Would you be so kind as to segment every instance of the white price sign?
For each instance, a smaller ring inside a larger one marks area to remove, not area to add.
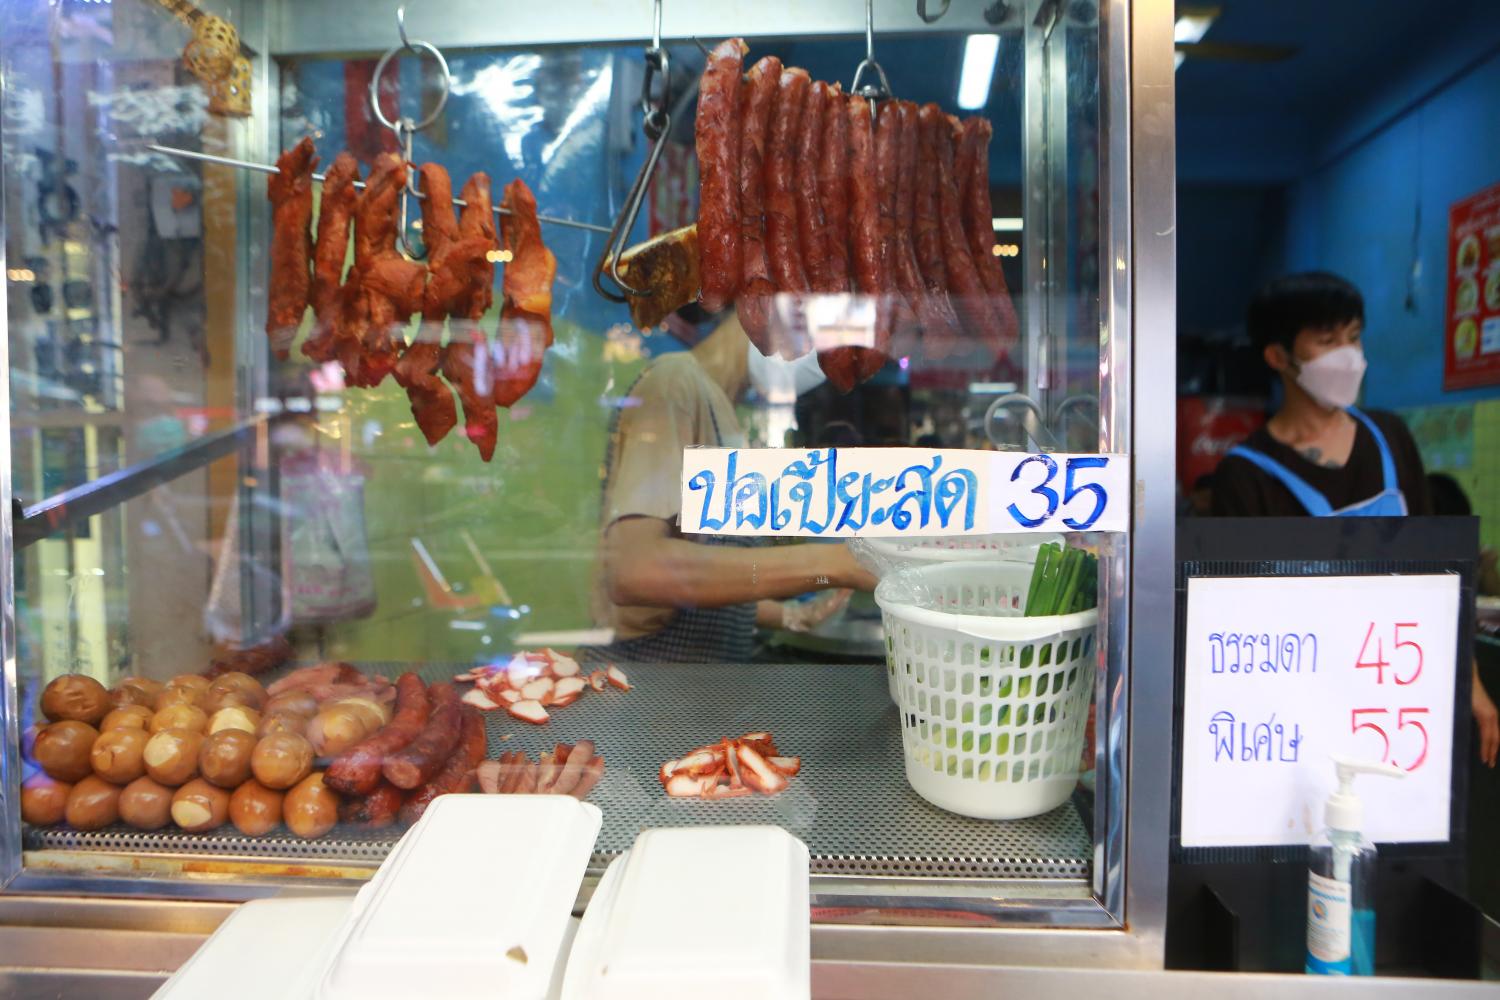
[[[691,448],[684,451],[681,491],[681,530],[685,533],[814,537],[903,536],[1127,530],[1130,492],[1127,455],[1034,454],[953,449],[867,448],[814,450]]]
[[[1180,842],[1185,847],[1304,845],[1323,825],[1323,802],[1336,785],[1332,755],[1393,764],[1407,773],[1403,780],[1361,775],[1355,789],[1365,806],[1365,835],[1380,843],[1448,841],[1460,577],[1445,575],[1189,579],[1185,640]]]

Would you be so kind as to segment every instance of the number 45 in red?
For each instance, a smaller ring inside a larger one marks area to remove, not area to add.
[[[1358,669],[1375,669],[1377,684],[1384,684],[1384,669],[1393,665],[1385,657],[1382,637],[1375,635],[1375,623],[1371,621],[1354,666]],[[1422,647],[1416,641],[1403,637],[1403,630],[1415,630],[1419,624],[1410,622],[1394,623],[1393,632],[1394,649],[1410,651],[1410,658],[1414,658],[1413,668],[1408,675],[1403,677],[1398,670],[1392,672],[1395,685],[1405,686],[1415,682],[1422,672],[1424,660]],[[1369,648],[1372,637],[1376,647],[1372,659]]]

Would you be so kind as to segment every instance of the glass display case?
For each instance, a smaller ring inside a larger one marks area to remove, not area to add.
[[[1172,191],[1170,4],[1042,0],[801,4],[562,3],[516,12],[476,2],[397,6],[330,0],[0,0],[7,391],[5,634],[4,874],[13,888],[241,899],[293,885],[357,884],[384,858],[426,794],[573,790],[604,810],[594,874],[650,826],[776,823],[812,851],[815,958],[849,961],[1160,965],[1164,907],[1171,687]],[[1069,456],[1065,506],[1077,495],[1073,465],[1120,469],[1108,532],[1088,518],[903,539],[865,525],[812,541],[788,531],[705,532],[688,527],[686,448],[781,449],[782,461],[883,462]]]

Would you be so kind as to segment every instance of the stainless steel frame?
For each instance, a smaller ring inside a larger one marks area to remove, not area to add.
[[[4,740],[0,754],[0,879],[6,885],[19,874],[22,862],[20,806],[21,761],[10,749],[19,746],[19,702],[18,667],[16,656],[12,484],[10,373],[8,322],[8,280],[0,281],[0,317],[6,317],[7,336],[0,338],[0,362],[6,377],[0,379],[0,518],[0,624],[0,664],[3,668],[3,677],[0,681],[0,739]],[[3,175],[0,171],[0,279],[6,275],[6,200],[4,194]],[[7,86],[4,63],[0,60],[0,107],[6,106]]]
[[[1165,0],[1104,0],[1101,49],[1101,122],[1108,136],[1101,163],[1101,349],[1100,448],[1134,454],[1133,533],[1114,547],[1104,597],[1110,656],[1099,681],[1099,787],[1093,884],[1076,895],[983,897],[983,906],[1014,915],[1016,927],[1001,930],[904,927],[817,926],[813,957],[840,986],[883,979],[888,963],[1160,967],[1164,936],[1170,745],[1172,627],[1172,503],[1174,315],[1172,5]],[[16,763],[9,753],[0,762],[5,784],[0,803],[0,873],[17,890],[238,900],[307,882],[272,878],[122,877],[21,870]],[[567,4],[538,9],[522,20],[499,18],[477,0],[459,0],[442,8],[442,23],[412,26],[440,45],[529,45],[575,41],[584,29],[590,42],[641,38],[647,25],[647,8],[614,4],[593,8],[584,28]],[[243,23],[256,50],[282,55],[383,49],[394,29],[380,18],[347,19],[336,0],[267,6],[248,0]],[[860,8],[766,0],[748,19],[741,4],[668,6],[666,34],[681,39],[742,33],[749,19],[761,35],[856,33],[862,26]],[[9,513],[0,533],[0,598],[4,598],[4,737],[16,746],[17,675],[14,651],[11,532]],[[932,891],[930,884],[912,893],[899,883],[828,877],[813,886],[823,899],[893,907]],[[242,234],[240,305],[248,317],[263,307],[249,278],[264,237],[245,182],[239,200],[250,222]],[[246,156],[264,160],[278,111],[268,100],[275,68],[263,59],[256,70],[256,110]],[[265,393],[263,341],[246,336],[237,361],[243,400]],[[924,30],[913,6],[904,0],[877,0],[878,30]],[[9,387],[0,390],[0,500],[10,510]],[[938,31],[991,31],[976,4],[954,5]],[[974,897],[981,887],[954,883],[951,898]],[[1133,365],[1136,350],[1152,364]]]

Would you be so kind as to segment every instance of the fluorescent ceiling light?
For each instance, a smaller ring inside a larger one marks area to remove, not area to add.
[[[1174,39],[1175,43],[1194,44],[1201,40],[1219,14],[1218,8],[1185,8],[1175,22],[1174,31]]]
[[[957,101],[959,107],[966,110],[980,109],[986,104],[995,68],[999,45],[998,36],[993,34],[973,34],[966,38]]]
[[[1174,25],[1174,43],[1181,45],[1190,45],[1199,43],[1221,12],[1219,7],[1184,7],[1179,9],[1177,18]],[[1174,55],[1174,70],[1182,65],[1186,57],[1185,52],[1177,51]]]
[[[1023,229],[1023,217],[994,217],[992,220],[992,229],[995,231],[1019,231]]]

